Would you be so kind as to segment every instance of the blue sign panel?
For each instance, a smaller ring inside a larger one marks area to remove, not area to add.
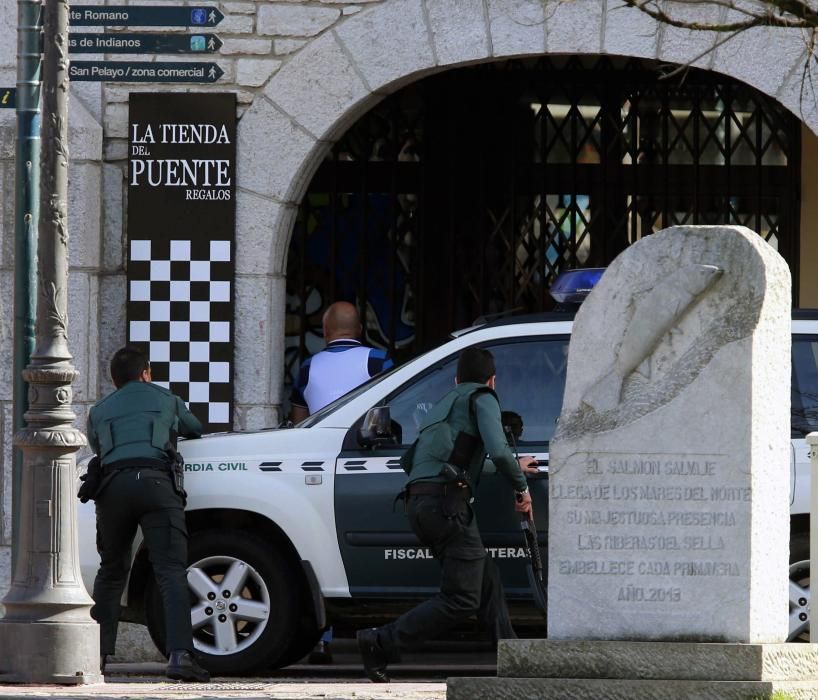
[[[126,54],[159,53],[213,53],[218,51],[223,43],[215,34],[182,34],[118,33],[114,34],[100,33],[70,33],[69,38],[69,53],[122,53]]]
[[[73,26],[168,26],[191,27],[215,27],[225,17],[217,8],[209,6],[188,7],[178,6],[113,6],[91,5],[89,6],[74,6],[70,8],[69,23]]]

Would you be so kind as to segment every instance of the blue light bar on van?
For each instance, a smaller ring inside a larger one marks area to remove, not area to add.
[[[565,304],[571,303],[579,304],[585,299],[601,277],[606,268],[587,268],[562,272],[556,279],[550,289],[550,294],[558,303]]]

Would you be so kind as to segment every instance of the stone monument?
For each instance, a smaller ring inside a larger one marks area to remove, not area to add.
[[[550,449],[549,520],[548,640],[501,642],[497,678],[487,679],[485,697],[520,697],[543,691],[553,698],[740,698],[763,697],[778,686],[797,697],[818,697],[818,652],[813,645],[784,644],[788,630],[789,475],[790,463],[790,274],[785,262],[760,236],[742,227],[672,227],[637,242],[616,258],[577,314],[572,333],[565,393],[558,427]],[[474,696],[477,688],[453,678],[448,692],[450,700]]]
[[[733,642],[784,642],[788,629],[789,475],[790,463],[790,274],[782,258],[754,232],[736,227],[668,228],[633,245],[614,261],[577,315],[573,330],[562,413],[550,451],[549,492],[549,601],[548,634],[549,639],[678,640]]]

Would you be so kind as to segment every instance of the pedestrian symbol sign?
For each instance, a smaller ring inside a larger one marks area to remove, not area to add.
[[[74,81],[109,82],[174,82],[213,83],[223,76],[224,72],[217,64],[210,62],[187,62],[183,63],[163,62],[72,61],[69,66],[69,78]]]
[[[70,8],[69,23],[74,26],[167,26],[190,27],[214,27],[224,19],[224,15],[215,7],[205,6],[192,7],[176,6],[121,6],[83,5]]]
[[[214,53],[220,49],[223,43],[215,34],[202,34],[118,33],[73,33],[69,33],[69,53],[125,53],[129,54],[174,53]]]

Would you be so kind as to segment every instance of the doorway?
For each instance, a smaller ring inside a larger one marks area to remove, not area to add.
[[[341,298],[357,304],[365,321],[365,343],[384,348],[400,363],[445,340],[451,331],[500,314],[546,311],[554,306],[547,290],[558,273],[571,268],[608,265],[629,243],[674,224],[742,224],[758,232],[779,251],[791,267],[797,291],[800,163],[800,122],[772,99],[723,75],[691,69],[664,80],[668,68],[646,60],[605,57],[546,57],[484,64],[448,71],[405,87],[380,103],[348,130],[319,167],[302,202],[290,246],[287,273],[287,347],[285,377],[293,378],[302,359],[323,348],[320,318],[327,305]]]

